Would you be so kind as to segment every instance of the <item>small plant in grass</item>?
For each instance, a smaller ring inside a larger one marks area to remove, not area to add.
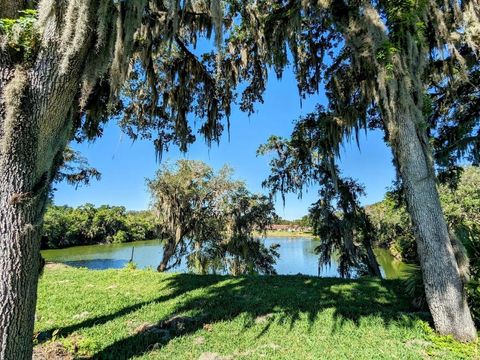
[[[127,262],[124,268],[124,269],[129,270],[136,270],[138,269],[138,265],[134,262],[132,261],[128,261],[130,262]]]

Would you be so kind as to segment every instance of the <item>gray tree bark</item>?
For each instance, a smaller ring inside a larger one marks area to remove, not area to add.
[[[384,42],[388,40],[387,29],[380,13],[368,2],[362,12],[356,13],[349,19],[339,12],[339,22],[343,27],[347,41],[358,56],[353,58],[358,73],[365,77],[367,86],[367,97],[373,97],[381,112],[387,136],[392,148],[395,162],[404,186],[408,209],[414,228],[427,301],[436,329],[440,334],[451,335],[461,341],[470,341],[476,339],[476,330],[467,303],[462,279],[452,246],[440,201],[438,192],[432,154],[426,132],[427,126],[422,112],[425,87],[423,79],[428,54],[421,42],[415,40],[415,34],[403,33],[403,43],[410,45],[401,49],[398,55],[393,56],[393,71],[389,72],[383,62],[379,62],[376,55]]]
[[[2,97],[0,116],[1,123],[0,140],[1,147],[0,160],[0,359],[27,359],[31,357],[37,283],[40,266],[39,239],[43,214],[48,192],[48,172],[37,177],[36,172],[38,135],[35,130],[38,126],[39,114],[34,112],[29,97],[31,93],[27,72],[22,68],[2,72],[8,75],[0,81]]]
[[[33,197],[28,195],[34,187],[31,175],[33,164],[31,155],[26,150],[32,142],[29,133],[28,126],[18,128],[14,139],[9,140],[16,143],[8,149],[5,143],[6,139],[5,133],[1,138],[2,142],[2,155],[0,165],[0,333],[0,359],[28,359],[31,355],[37,282],[39,270],[39,221],[43,212],[42,206],[45,196],[42,192]],[[2,133],[9,131],[4,129]]]
[[[31,359],[32,343],[37,284],[40,267],[40,255],[39,251],[42,220],[50,184],[55,172],[55,157],[62,153],[70,134],[71,126],[71,118],[68,113],[74,97],[73,86],[69,86],[63,81],[49,77],[47,73],[40,71],[28,71],[18,68],[12,71],[13,75],[1,89],[3,111],[0,111],[1,130],[0,135],[1,150],[0,157],[0,359]],[[38,86],[46,88],[43,96],[39,98]],[[49,81],[48,85],[42,81]]]
[[[53,43],[41,49],[34,63],[29,65],[11,65],[6,57],[0,58],[0,360],[19,360],[31,358],[33,346],[33,331],[38,278],[40,269],[40,237],[44,212],[50,185],[56,171],[56,160],[62,153],[72,134],[72,118],[78,111],[75,99],[78,93],[83,69],[91,44],[88,40],[71,63],[68,72],[60,71],[59,66],[62,55]],[[53,27],[45,30],[46,44],[50,34],[55,40]]]
[[[417,104],[407,101],[411,99],[406,80],[399,80],[398,85],[398,106],[395,123],[389,125],[389,135],[398,169],[403,182],[409,213],[411,217],[416,237],[418,253],[422,271],[426,297],[436,330],[442,335],[452,335],[460,341],[473,341],[476,337],[476,330],[467,303],[460,270],[456,260],[440,201],[430,147],[423,122],[423,116]]]

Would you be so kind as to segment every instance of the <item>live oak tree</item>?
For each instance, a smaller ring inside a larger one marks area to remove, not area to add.
[[[217,139],[223,128],[220,119],[229,113],[230,89],[219,89],[214,81],[216,74],[207,57],[199,58],[190,51],[198,36],[215,33],[216,43],[220,43],[223,30],[220,1],[128,1],[94,0],[43,1],[0,0],[0,359],[27,359],[31,357],[33,328],[40,258],[39,251],[42,220],[51,184],[62,164],[65,146],[72,139],[79,141],[93,139],[102,133],[103,124],[113,116],[121,116],[126,130],[132,137],[142,136],[152,138],[159,153],[171,144],[178,145],[184,150],[195,139],[194,130],[188,125],[187,114],[194,113],[199,121],[200,131],[208,141]]]
[[[278,255],[275,251],[275,247],[266,248],[255,235],[255,231],[262,234],[272,222],[275,216],[273,203],[267,197],[250,193],[243,182],[232,179],[232,169],[224,167],[215,173],[212,168],[200,161],[178,160],[175,166],[164,164],[157,173],[155,178],[147,181],[152,197],[152,206],[157,218],[157,222],[164,241],[164,248],[162,260],[157,271],[165,271],[179,264],[183,256],[187,256],[189,268],[200,273],[211,271],[223,270],[235,275],[258,272],[266,274],[276,273],[273,266]]]
[[[278,1],[266,0],[261,1],[231,1],[231,8],[242,21],[229,43],[231,53],[241,53],[250,64],[248,68],[253,79],[245,108],[253,101],[260,100],[265,87],[268,66],[273,66],[279,77],[292,58],[300,95],[313,94],[324,88],[328,101],[327,113],[332,119],[331,150],[338,151],[339,145],[347,136],[371,127],[381,129],[393,152],[395,164],[403,185],[409,212],[414,227],[428,305],[437,331],[442,334],[450,334],[463,342],[476,339],[476,332],[465,297],[464,288],[443,214],[436,185],[435,160],[450,168],[466,153],[478,160],[478,107],[468,105],[477,103],[474,73],[478,73],[478,57],[480,45],[480,3],[476,0],[454,1],[423,0],[419,1],[313,0],[294,0]],[[430,139],[438,139],[444,151],[433,154]],[[429,113],[429,104],[433,99],[438,106],[443,102],[445,107],[437,106],[433,115]]]
[[[196,137],[187,119],[187,113],[194,113],[199,120],[199,130],[208,142],[218,139],[223,129],[222,117],[228,118],[235,84],[248,80],[240,102],[241,109],[250,112],[265,90],[267,67],[272,64],[280,75],[287,62],[286,42],[290,46],[295,62],[300,89],[303,94],[315,92],[324,79],[334,115],[343,129],[361,128],[373,123],[383,129],[394,152],[396,163],[405,186],[411,216],[415,227],[429,306],[438,331],[465,340],[474,339],[475,332],[463,294],[436,188],[427,129],[434,127],[424,120],[424,97],[435,85],[441,90],[453,83],[463,97],[445,96],[445,104],[463,105],[468,100],[471,87],[465,79],[476,72],[470,64],[478,59],[478,0],[452,1],[328,1],[227,1],[223,19],[220,1],[137,0],[133,1],[92,0],[0,0],[0,358],[21,359],[31,357],[33,326],[39,265],[39,240],[43,214],[50,186],[62,161],[63,150],[69,140],[89,140],[101,135],[103,124],[113,116],[118,116],[129,136],[152,139],[159,154],[170,145],[178,145],[183,151]],[[217,47],[222,43],[222,26],[233,25],[223,50],[199,57],[191,50],[198,36],[214,34]],[[476,131],[475,125],[464,131],[458,126],[445,139],[446,150],[457,147],[458,140],[478,150],[470,135]],[[457,112],[466,116],[475,115],[475,107],[465,113],[460,105]],[[447,111],[439,113],[445,120],[451,114]],[[323,54],[332,62],[322,62]]]

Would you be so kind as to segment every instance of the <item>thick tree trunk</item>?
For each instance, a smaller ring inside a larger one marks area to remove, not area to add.
[[[10,359],[27,359],[31,358],[33,342],[32,341],[38,277],[40,270],[39,240],[43,210],[46,198],[46,191],[33,199],[16,199],[18,186],[25,181],[14,171],[1,171],[0,176],[1,180],[0,197],[0,318],[0,358],[5,360]]]
[[[73,119],[81,115],[80,103],[87,105],[90,91],[101,79],[108,79],[111,63],[116,76],[113,80],[116,84],[123,77],[130,55],[127,50],[133,40],[132,29],[139,25],[143,14],[142,2],[112,2],[107,10],[104,6],[106,1],[58,1],[0,0],[0,18],[18,16],[18,11],[28,5],[43,6],[39,11],[40,22],[34,25],[41,33],[27,62],[17,55],[10,57],[10,53],[16,54],[16,50],[8,47],[0,49],[0,261],[0,360],[11,359],[19,360],[31,358],[37,280],[39,271],[39,249],[42,218],[50,184],[56,172],[59,158],[73,134]],[[123,31],[124,21],[129,25],[128,31]],[[97,34],[101,26],[105,33]],[[100,4],[103,10],[99,18]],[[106,21],[107,13],[111,22]],[[103,40],[97,41],[100,34]]]
[[[403,183],[409,211],[413,224],[417,242],[418,253],[422,271],[427,301],[436,329],[440,334],[453,336],[460,341],[470,341],[476,339],[476,330],[467,303],[464,290],[464,286],[449,236],[449,232],[442,210],[436,183],[436,179],[431,158],[431,152],[425,130],[421,125],[423,120],[421,112],[414,108],[401,105],[406,96],[403,92],[404,98],[397,101],[400,106],[397,110],[397,123],[390,126],[389,134],[394,154]]]
[[[29,100],[29,81],[27,72],[23,68],[10,69],[0,66],[0,217],[0,359],[30,359],[33,345],[32,339],[36,299],[37,284],[40,267],[39,241],[43,214],[48,192],[48,173],[37,177],[37,155],[38,135],[35,130],[37,127],[39,118]]]
[[[40,238],[43,215],[50,185],[56,170],[56,164],[72,134],[72,117],[78,110],[75,104],[76,94],[78,94],[82,70],[90,44],[89,42],[79,53],[77,58],[72,61],[68,73],[63,73],[58,69],[62,54],[51,44],[42,48],[35,62],[29,66],[8,64],[8,59],[0,57],[0,360],[17,360],[30,359],[32,355],[34,318],[38,277],[40,269]],[[53,30],[47,29],[48,34],[54,34]]]
[[[40,271],[40,239],[42,223],[49,187],[55,171],[55,157],[62,153],[71,130],[71,120],[67,114],[73,100],[74,88],[65,82],[60,82],[63,87],[57,87],[58,83],[52,78],[42,78],[41,72],[17,68],[8,70],[4,67],[0,81],[0,245],[0,359],[4,360],[31,359],[33,344],[32,340],[38,276]],[[53,97],[43,96],[34,88],[39,85],[43,89],[51,89]]]

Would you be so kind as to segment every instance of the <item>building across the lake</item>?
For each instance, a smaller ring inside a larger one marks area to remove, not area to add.
[[[277,231],[296,232],[308,232],[312,231],[312,227],[303,227],[298,225],[290,224],[272,224],[269,228],[268,230],[273,231]]]

